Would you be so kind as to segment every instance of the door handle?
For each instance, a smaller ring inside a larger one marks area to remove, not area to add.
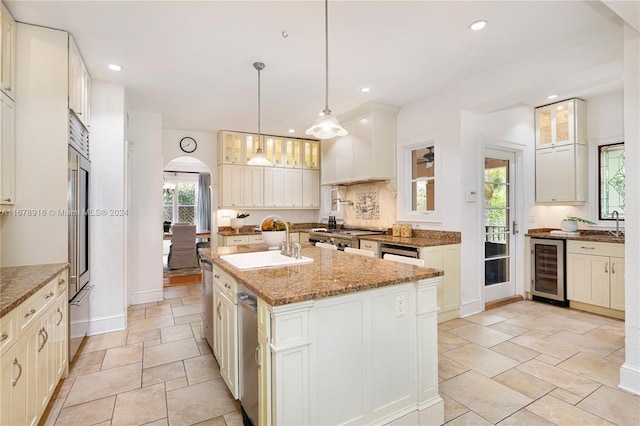
[[[513,235],[515,235],[519,233],[517,221],[513,220],[512,225],[512,231]]]

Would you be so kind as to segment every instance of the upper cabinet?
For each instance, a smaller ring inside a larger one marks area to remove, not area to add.
[[[15,102],[4,93],[0,93],[0,101],[1,105],[0,112],[0,204],[15,204],[16,196],[16,184],[15,153],[16,149],[15,126]]]
[[[16,22],[2,3],[0,21],[1,29],[0,33],[1,41],[0,45],[1,51],[1,59],[0,72],[1,76],[0,89],[10,98],[14,100],[16,99],[15,87],[16,65],[15,57],[16,53]]]
[[[535,109],[536,119],[536,149],[576,143],[585,144],[586,140],[585,111],[585,102],[577,98],[568,100],[537,108]]]
[[[587,192],[587,160],[585,114],[585,102],[577,98],[564,101],[535,109],[536,126],[536,202],[546,204],[582,204],[586,202]]]
[[[69,36],[69,109],[73,110],[83,124],[86,128],[90,128],[90,93],[91,79],[82,57],[73,37]]]
[[[353,184],[374,181],[396,179],[396,116],[398,108],[394,106],[371,102],[361,106],[350,112],[339,117],[341,122],[350,134],[336,139],[323,141],[322,146],[322,185]]]

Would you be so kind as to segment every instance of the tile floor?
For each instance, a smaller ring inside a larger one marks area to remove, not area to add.
[[[439,325],[439,365],[440,391],[445,403],[445,422],[450,425],[576,425],[599,424],[640,425],[640,398],[616,389],[620,366],[624,358],[624,322],[535,302],[521,301],[466,318],[449,321]],[[43,423],[62,425],[242,425],[239,404],[233,400],[220,376],[218,366],[206,343],[200,339],[201,284],[165,288],[164,302],[133,306],[128,310],[129,325],[127,330],[87,338],[66,379],[58,387]]]

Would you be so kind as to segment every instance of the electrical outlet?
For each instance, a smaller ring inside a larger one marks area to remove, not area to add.
[[[396,295],[395,301],[396,311],[396,317],[402,316],[405,315],[406,307],[406,299],[405,295]]]

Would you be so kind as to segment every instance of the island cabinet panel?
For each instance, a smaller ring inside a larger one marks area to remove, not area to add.
[[[451,245],[426,247],[420,248],[420,258],[425,260],[425,266],[444,270],[445,273],[438,288],[438,322],[442,322],[457,318],[459,314],[460,298],[460,244],[453,244]]]
[[[260,424],[385,424],[400,419],[410,413],[423,424],[442,424],[444,420],[443,402],[438,393],[437,334],[437,290],[441,277],[339,296],[273,307],[259,300],[258,311],[261,370],[259,386],[259,402]],[[270,341],[270,353],[266,348],[266,341]],[[270,313],[267,321],[265,312]],[[270,380],[271,386],[264,385]]]

